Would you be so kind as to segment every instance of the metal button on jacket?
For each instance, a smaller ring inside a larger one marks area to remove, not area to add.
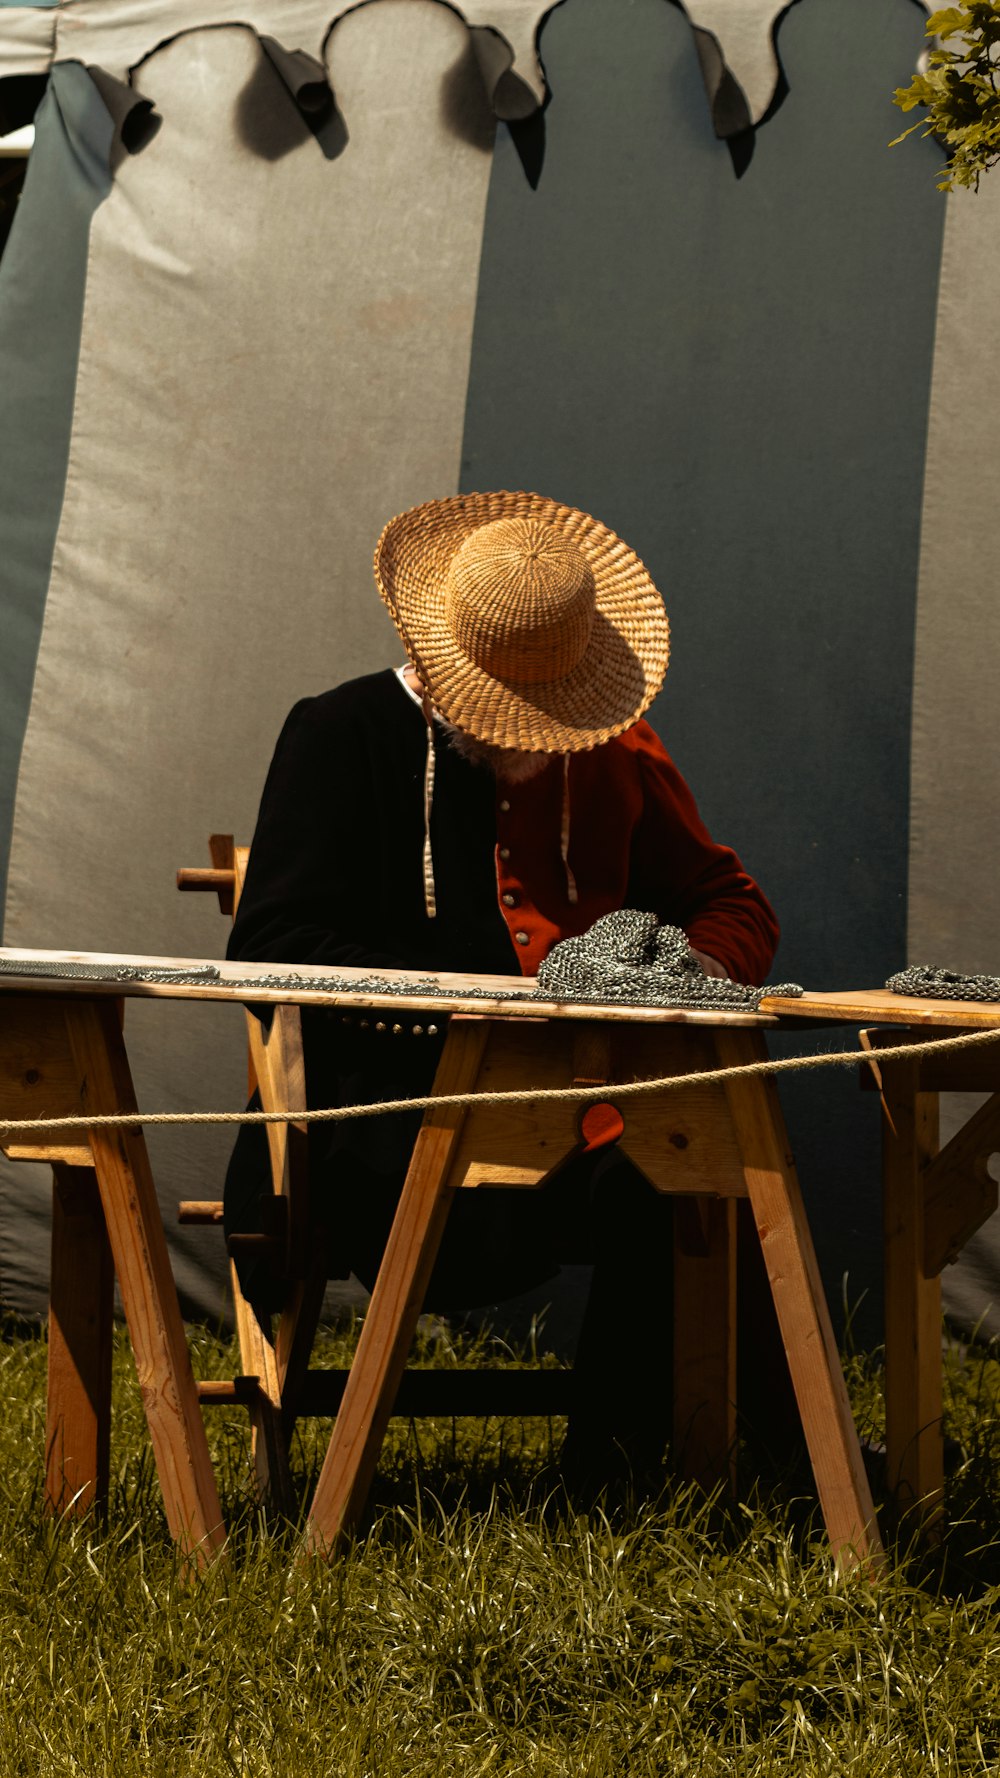
[[[499,850],[499,857],[501,861],[507,862],[510,858],[510,849],[506,847],[501,847]]]
[[[499,808],[502,813],[509,813],[511,805],[508,799],[502,799],[499,804]]]
[[[505,892],[502,896],[502,901],[505,906],[512,908],[518,905],[518,897],[514,894],[510,892]]]
[[[516,942],[523,946],[529,944],[530,940],[528,932],[519,930],[514,935]]]

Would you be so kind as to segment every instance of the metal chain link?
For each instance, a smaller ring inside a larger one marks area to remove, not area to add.
[[[943,969],[915,964],[891,976],[885,983],[886,990],[899,994],[936,999],[972,1001],[986,1003],[1000,1002],[1000,975],[967,975]]]
[[[661,923],[655,914],[625,908],[602,917],[583,935],[558,942],[539,966],[537,993],[545,999],[594,1003],[622,1003],[669,1008],[757,1010],[764,995],[798,998],[804,994],[799,984],[783,984],[767,987],[750,986],[706,975],[691,950],[689,939],[681,928]]]

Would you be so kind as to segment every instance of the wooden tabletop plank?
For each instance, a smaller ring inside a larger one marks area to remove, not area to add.
[[[775,1018],[741,1010],[544,1001],[533,997],[535,979],[446,972],[286,965],[106,953],[0,948],[0,960],[39,965],[83,964],[106,968],[107,978],[0,974],[0,994],[16,993],[216,1000],[248,1004],[297,1004],[351,1008],[389,1008],[445,1016],[452,1012],[491,1016],[698,1024],[774,1025]],[[206,968],[206,964],[220,972],[219,979],[193,983],[115,980],[118,968],[188,971]],[[289,987],[247,987],[246,981],[287,972],[298,979]],[[392,992],[379,993],[363,986],[374,977],[392,982]],[[347,984],[357,981],[359,987],[334,990],[319,985],[333,976]],[[422,985],[431,979],[442,991],[429,994]]]
[[[882,989],[827,992],[806,991],[801,999],[767,995],[761,1002],[761,1011],[784,1020],[803,1018],[860,1024],[894,1024],[912,1026],[941,1026],[971,1028],[1000,1027],[1000,1003],[933,999],[916,996],[905,996]]]
[[[807,1019],[815,1022],[980,1028],[1000,1027],[1000,1004],[898,995],[883,989],[805,991],[802,997],[764,996],[758,1013],[720,1008],[688,1008],[612,1003],[557,1002],[535,999],[536,979],[448,972],[293,965],[97,952],[25,949],[0,947],[0,961],[30,965],[24,976],[0,973],[0,993],[200,999],[260,1004],[290,1003],[344,1007],[381,1007],[443,1015],[452,1012],[519,1017],[752,1026]],[[218,969],[219,979],[190,983],[116,980],[115,972],[123,968],[161,972]],[[74,978],[36,975],[29,968],[81,964],[108,971],[105,977]],[[246,982],[286,972],[297,979],[288,987],[247,987]],[[366,986],[375,977],[392,983],[392,990],[381,994]],[[322,984],[334,976],[346,986],[335,991]],[[441,992],[428,993],[423,984],[431,980]]]

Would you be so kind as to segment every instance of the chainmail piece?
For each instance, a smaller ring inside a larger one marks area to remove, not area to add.
[[[539,967],[537,993],[547,1000],[617,1003],[696,1009],[757,1011],[765,994],[800,998],[804,991],[797,983],[758,988],[706,975],[693,955],[686,934],[676,926],[661,924],[655,914],[627,909],[604,915],[585,934],[558,942]]]
[[[970,1001],[990,1003],[1000,1002],[1000,975],[967,975],[943,969],[914,965],[890,977],[885,984],[886,989],[897,994],[937,999]]]
[[[0,958],[0,976],[50,980],[92,981],[128,983],[135,982],[169,985],[197,985],[221,980],[221,972],[215,965],[207,964],[180,969],[154,965],[146,967],[134,965],[119,965],[112,967],[105,964],[76,961],[58,962],[41,959],[23,960]]]
[[[411,978],[406,991],[446,1000],[529,1001],[533,1000],[654,1006],[690,1009],[756,1011],[763,996],[801,997],[803,989],[794,983],[758,988],[706,976],[691,953],[686,935],[677,927],[662,925],[654,914],[625,909],[602,917],[584,935],[559,942],[540,966],[536,988],[526,992],[493,987],[464,986],[456,991],[432,977]],[[398,982],[380,973],[345,978],[334,973],[305,977],[292,968],[242,977],[227,974],[211,963],[183,968],[16,959],[0,958],[0,976],[53,980],[94,981],[173,986],[198,986],[219,982],[248,992],[275,989],[350,994],[355,997],[398,995]]]

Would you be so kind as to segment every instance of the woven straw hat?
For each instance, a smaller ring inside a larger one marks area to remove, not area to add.
[[[660,688],[668,661],[669,633],[663,602],[641,560],[617,535],[585,513],[532,493],[492,492],[450,497],[414,507],[389,521],[377,542],[374,560],[375,579],[407,651],[435,708],[459,729],[500,748],[565,753],[592,749],[635,723]]]

